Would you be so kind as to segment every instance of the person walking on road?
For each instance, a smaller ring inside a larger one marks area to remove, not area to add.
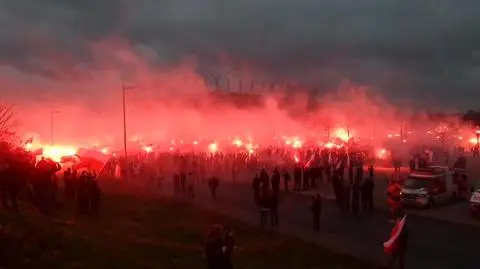
[[[375,187],[374,180],[370,177],[365,179],[361,187],[361,196],[362,206],[363,210],[373,210],[374,205],[373,202],[373,191]]]
[[[360,201],[360,193],[361,191],[360,180],[358,177],[354,182],[352,188],[352,210],[353,214],[357,215],[359,213]]]
[[[284,183],[284,189],[287,194],[289,191],[289,183],[291,179],[290,175],[287,170],[288,169],[284,169],[283,171],[283,175],[282,175]]]
[[[322,199],[320,195],[321,194],[316,194],[316,195],[313,199],[311,207],[311,209],[313,217],[313,227],[314,231],[318,232],[320,228],[320,217],[322,209]]]
[[[294,191],[297,191],[301,190],[301,185],[302,173],[302,169],[300,165],[299,164],[296,164],[295,168],[294,166]]]
[[[209,180],[208,184],[211,192],[211,196],[215,201],[216,197],[216,191],[219,185],[219,180],[216,176],[212,176]]]
[[[281,176],[279,171],[278,168],[275,168],[272,175],[271,180],[271,185],[273,192],[278,193],[280,190],[280,184]]]

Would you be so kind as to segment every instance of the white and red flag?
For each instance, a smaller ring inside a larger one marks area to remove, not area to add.
[[[396,223],[396,224],[393,228],[389,239],[383,244],[385,253],[392,253],[394,252],[397,245],[398,239],[402,232],[404,228],[406,220],[406,214],[400,221]]]

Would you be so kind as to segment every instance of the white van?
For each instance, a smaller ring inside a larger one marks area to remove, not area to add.
[[[453,172],[444,167],[428,167],[430,168],[415,171],[411,173],[405,181],[401,191],[401,200],[404,205],[409,206],[413,206],[425,208],[431,208],[437,205],[448,203],[457,199],[457,189],[453,181]]]

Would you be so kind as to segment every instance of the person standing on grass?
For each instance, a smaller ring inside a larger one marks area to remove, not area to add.
[[[289,191],[289,183],[291,179],[290,175],[285,167],[283,170],[283,175],[282,175],[284,183],[284,189],[287,194]]]
[[[224,269],[225,259],[225,243],[223,235],[223,227],[219,225],[214,225],[210,227],[206,240],[205,245],[205,254],[207,262],[207,269]]]
[[[314,231],[319,231],[320,221],[320,217],[322,209],[322,199],[320,195],[321,194],[316,194],[316,195],[313,199],[311,207],[311,209],[313,217],[313,225]]]
[[[216,191],[219,185],[219,180],[216,176],[212,176],[209,180],[209,182],[208,182],[211,193],[211,196],[215,201],[216,197]]]
[[[232,255],[234,251],[236,248],[235,244],[235,240],[233,236],[234,232],[232,228],[226,228],[224,234],[224,243],[225,245],[223,250],[224,254],[224,269],[232,269],[234,268],[232,260]]]

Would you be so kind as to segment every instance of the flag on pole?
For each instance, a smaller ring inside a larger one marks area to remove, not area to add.
[[[405,215],[393,228],[389,239],[383,244],[385,253],[392,253],[394,252],[397,245],[397,241],[399,237],[403,230],[406,220],[406,216],[408,215]]]
[[[28,138],[30,139],[25,140],[24,144],[27,145],[28,144],[32,144],[33,142],[33,137]]]

